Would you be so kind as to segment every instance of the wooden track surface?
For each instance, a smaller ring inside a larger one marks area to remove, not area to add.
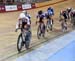
[[[0,61],[8,61],[8,59],[6,58],[10,57],[9,60],[10,61],[10,59],[13,55],[14,57],[14,58],[18,56],[16,47],[17,39],[18,36],[20,32],[19,30],[17,33],[13,31],[15,31],[15,26],[18,16],[21,12],[22,11],[18,11],[16,12],[2,13],[0,13]],[[41,10],[46,11],[46,10],[49,6],[44,7],[40,8],[32,9],[27,11],[31,14],[32,18],[32,37],[31,46],[38,46],[36,45],[40,44],[45,41],[54,37],[55,37],[60,34],[64,34],[60,31],[60,24],[58,20],[59,11],[62,9],[66,9],[65,8],[70,6],[71,7],[75,8],[75,1],[74,0],[70,0],[68,1],[54,5],[51,6],[55,9],[54,24],[54,28],[53,32],[50,32],[46,33],[46,38],[45,39],[41,38],[39,41],[36,36],[37,26],[35,24],[36,18],[35,17],[38,10]],[[68,31],[72,30],[71,29],[70,25],[68,23],[69,28]],[[24,52],[23,53],[24,55]]]
[[[36,5],[37,7],[44,6],[54,3],[59,1],[63,1],[61,0],[52,0],[50,1],[49,1],[41,3],[36,3]]]

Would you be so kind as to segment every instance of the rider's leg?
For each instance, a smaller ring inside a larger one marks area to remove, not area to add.
[[[26,31],[25,41],[25,45],[26,49],[30,49],[29,48],[31,37],[31,32],[29,30],[27,33]]]
[[[45,30],[46,28],[44,23],[43,28],[43,37],[45,37]]]
[[[49,20],[48,22],[49,19],[47,19],[46,28],[48,33],[49,24]]]

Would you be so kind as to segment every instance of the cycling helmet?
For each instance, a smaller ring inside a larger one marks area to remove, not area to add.
[[[46,10],[51,10],[51,7],[50,7]]]
[[[22,13],[27,14],[27,11],[25,10],[23,11],[22,12]]]
[[[44,12],[41,10],[37,12],[39,13],[38,14],[40,15]]]

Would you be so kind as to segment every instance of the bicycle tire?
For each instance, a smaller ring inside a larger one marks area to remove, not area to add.
[[[17,49],[19,53],[21,52],[23,44],[22,34],[21,33],[18,37],[17,44]],[[19,42],[21,44],[19,48]],[[21,42],[20,40],[21,37]]]

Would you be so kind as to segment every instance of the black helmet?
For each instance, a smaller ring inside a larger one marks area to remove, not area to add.
[[[46,10],[51,10],[51,7],[50,7]]]
[[[37,12],[39,13],[38,14],[40,15],[44,12],[41,10]]]

